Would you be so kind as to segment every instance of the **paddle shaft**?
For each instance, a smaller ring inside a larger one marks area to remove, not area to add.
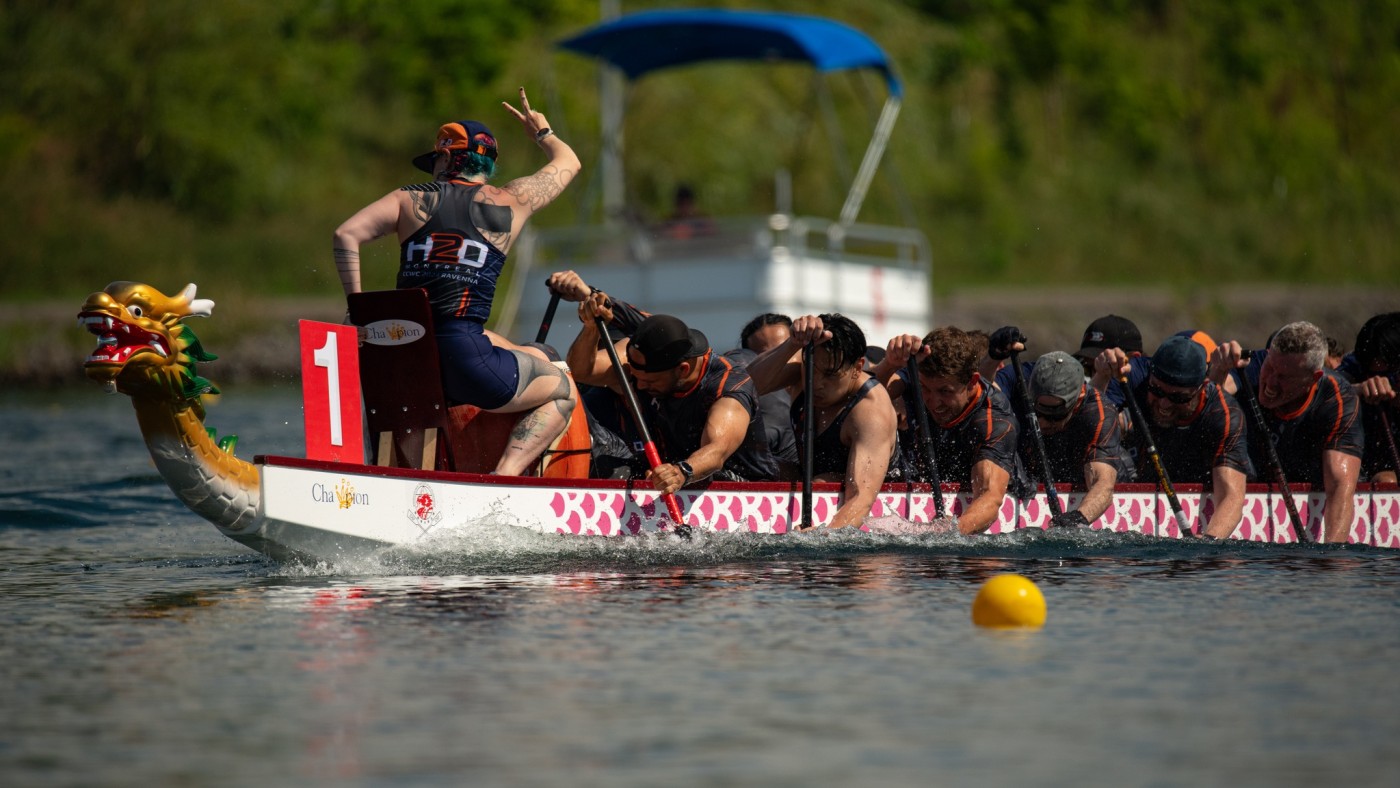
[[[1191,535],[1192,531],[1187,521],[1182,508],[1154,441],[1148,420],[1144,415],[1126,376],[1119,376],[1118,381],[1121,391],[1128,406],[1131,418],[1139,433],[1157,476],[1159,486],[1166,496],[1181,534]]]
[[[1240,370],[1238,377],[1240,384],[1239,389],[1244,395],[1247,410],[1253,423],[1251,428],[1258,431],[1260,442],[1264,445],[1271,472],[1284,498],[1286,509],[1299,541],[1310,541],[1306,533],[1279,457],[1266,423],[1253,386],[1244,370]],[[1252,356],[1251,351],[1242,351],[1242,356],[1248,358]]]
[[[536,343],[544,343],[546,340],[556,313],[561,297],[558,293],[553,293],[551,297],[535,339]]]
[[[651,437],[650,432],[636,396],[622,364],[616,349],[609,338],[605,322],[601,317],[595,317],[595,323],[614,367],[630,413],[638,429],[644,445],[644,451],[650,467],[653,471],[663,464],[658,451]],[[668,493],[661,497],[671,517],[679,528],[687,528],[678,502],[674,494]]]
[[[813,526],[813,484],[815,469],[815,458],[816,418],[814,402],[814,343],[809,341],[802,349],[802,359],[804,374],[803,409],[803,437],[802,520],[803,527],[809,528]]]
[[[1379,410],[1383,431],[1384,431],[1389,449],[1390,457],[1397,474],[1400,475],[1400,451],[1398,449],[1386,410],[1387,405],[1380,402],[1377,406]]]
[[[1034,408],[1017,353],[1012,351],[1010,358],[1013,368],[1018,392],[1024,408],[1042,470],[1042,480],[1052,517],[1058,517],[1064,513],[1053,483],[1048,455],[1038,421],[1038,416]]]
[[[907,407],[916,413],[922,452],[927,463],[935,506],[936,517],[940,519],[947,517],[946,505],[943,498],[941,480],[927,411],[922,399],[921,386],[915,355],[911,354],[906,366],[909,381],[907,391],[910,395],[906,401]]]

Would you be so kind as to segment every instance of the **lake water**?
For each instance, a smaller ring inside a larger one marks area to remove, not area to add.
[[[1191,785],[1394,785],[1400,771],[1400,552],[1354,547],[1182,544],[1081,531],[979,538],[836,535],[595,540],[540,535],[498,523],[484,524],[428,551],[394,550],[358,565],[312,568],[276,564],[237,545],[182,508],[152,469],[127,399],[88,388],[54,395],[0,394],[0,785],[791,785]],[[235,391],[210,412],[209,425],[240,435],[239,455],[302,453],[298,394],[285,388]],[[1048,624],[1041,631],[987,631],[971,625],[968,609],[981,582],[1002,571],[1024,574],[1038,584],[1048,601]]]

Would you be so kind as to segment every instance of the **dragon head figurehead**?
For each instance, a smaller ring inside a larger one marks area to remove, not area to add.
[[[210,361],[217,357],[204,351],[191,329],[181,322],[189,316],[210,316],[214,304],[212,300],[195,298],[196,286],[190,283],[177,296],[168,296],[146,284],[118,281],[87,297],[78,316],[79,323],[99,338],[97,348],[85,359],[84,370],[87,376],[108,388],[129,395],[196,402],[201,394],[218,392],[213,385],[196,374],[196,363]]]
[[[202,395],[218,391],[196,373],[196,363],[214,360],[214,356],[204,351],[191,329],[182,322],[186,317],[211,315],[213,301],[195,298],[196,286],[190,283],[177,296],[168,296],[148,285],[120,280],[87,297],[78,316],[79,323],[97,337],[97,346],[83,364],[86,376],[132,398],[140,428],[155,465],[177,496],[193,511],[219,526],[236,539],[258,518],[260,483],[257,468],[233,455],[234,435],[216,443],[214,430],[205,426]]]

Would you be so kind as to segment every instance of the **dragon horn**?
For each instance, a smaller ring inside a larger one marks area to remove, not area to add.
[[[189,283],[181,293],[180,299],[188,304],[191,316],[202,316],[207,317],[211,315],[215,302],[209,299],[196,299],[197,286],[193,283]]]

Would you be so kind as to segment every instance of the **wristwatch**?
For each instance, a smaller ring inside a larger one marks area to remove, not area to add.
[[[683,486],[690,483],[694,475],[694,469],[688,461],[683,460],[676,463],[676,467],[681,471],[684,476]]]

